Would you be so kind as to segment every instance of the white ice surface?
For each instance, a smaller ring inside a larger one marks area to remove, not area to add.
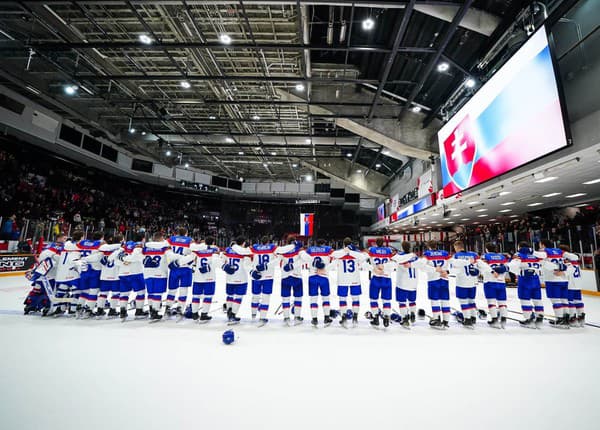
[[[209,325],[198,325],[189,320],[151,324],[141,320],[130,322],[42,318],[22,315],[22,302],[29,288],[23,278],[0,278],[0,430],[27,429],[217,429],[402,429],[407,427],[421,429],[600,429],[600,329],[590,327],[562,331],[545,326],[542,330],[522,329],[512,320],[505,331],[490,329],[482,320],[472,332],[453,323],[449,331],[432,331],[423,319],[409,332],[394,324],[386,332],[373,330],[362,316],[369,303],[363,296],[359,328],[345,330],[337,324],[316,330],[306,324],[296,327],[284,327],[280,316],[270,315],[270,324],[260,329],[246,320],[234,329],[239,338],[231,347],[221,344],[221,333],[229,328],[221,311],[213,312],[215,319]],[[600,323],[600,298],[584,296],[589,321]],[[223,280],[219,278],[216,309],[223,304]],[[424,290],[420,288],[417,305],[429,310]],[[514,289],[510,289],[509,309],[518,310]],[[270,313],[280,304],[279,290],[276,286]],[[249,296],[243,301],[241,317],[249,317]],[[303,316],[309,318],[308,299],[304,298]],[[478,307],[486,306],[479,288]]]

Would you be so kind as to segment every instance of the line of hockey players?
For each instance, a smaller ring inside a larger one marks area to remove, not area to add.
[[[518,252],[511,261],[492,244],[487,244],[484,256],[466,251],[462,242],[455,242],[453,255],[431,242],[421,258],[412,253],[408,242],[403,242],[401,252],[385,246],[381,239],[363,252],[353,245],[351,238],[346,238],[342,249],[334,250],[322,241],[306,248],[291,238],[285,246],[277,246],[264,237],[259,243],[247,247],[242,237],[222,252],[211,237],[195,241],[181,228],[177,234],[166,239],[158,232],[148,241],[141,236],[125,243],[120,235],[105,238],[99,231],[86,238],[78,230],[69,241],[63,235],[47,246],[40,255],[36,267],[27,275],[35,287],[26,301],[26,311],[34,308],[33,301],[47,291],[53,315],[74,314],[80,318],[101,317],[127,319],[130,298],[135,305],[135,317],[157,321],[175,314],[181,319],[191,290],[191,318],[203,323],[211,320],[210,310],[216,287],[216,270],[225,271],[226,311],[230,324],[239,323],[238,313],[250,281],[252,319],[258,319],[261,326],[268,322],[267,315],[273,289],[275,268],[281,269],[281,296],[284,321],[287,325],[303,323],[301,315],[304,288],[301,271],[308,268],[308,292],[312,325],[318,326],[318,300],[320,296],[325,326],[332,324],[334,313],[331,308],[330,269],[337,271],[337,293],[341,326],[357,325],[362,291],[360,271],[370,271],[369,292],[370,312],[366,312],[372,326],[389,326],[391,319],[408,329],[415,320],[418,271],[427,276],[427,294],[431,304],[430,327],[447,329],[451,313],[448,276],[456,277],[456,295],[461,307],[454,314],[465,327],[473,327],[478,311],[475,304],[476,288],[481,276],[490,318],[488,324],[493,328],[504,328],[508,315],[505,279],[509,271],[517,275],[519,299],[524,317],[520,324],[526,327],[539,327],[544,317],[541,296],[541,276],[545,280],[547,296],[551,300],[556,319],[551,322],[557,327],[567,328],[571,325],[583,325],[585,316],[581,299],[581,276],[578,257],[566,247],[554,248],[546,240],[535,253],[527,243],[520,243]],[[399,311],[392,313],[392,278],[396,276],[395,297]],[[149,312],[143,308],[147,300]]]

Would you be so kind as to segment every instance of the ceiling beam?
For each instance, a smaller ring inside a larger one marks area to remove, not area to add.
[[[444,51],[458,27],[462,19],[472,4],[474,0],[465,0],[465,1],[454,17],[450,25],[446,31],[439,46],[438,47],[435,54],[431,57],[424,71],[421,76],[421,79],[413,89],[406,103],[403,107],[397,119],[401,120],[417,97],[434,68],[439,61]]]

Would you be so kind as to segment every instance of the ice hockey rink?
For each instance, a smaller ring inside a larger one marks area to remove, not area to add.
[[[598,360],[600,353],[600,329],[590,326],[560,330],[546,325],[540,330],[523,329],[511,320],[504,331],[490,328],[480,319],[475,330],[465,329],[452,321],[449,331],[430,330],[426,320],[418,320],[410,331],[394,323],[386,330],[374,330],[363,317],[368,298],[362,297],[360,325],[356,328],[342,329],[337,320],[328,328],[313,329],[306,319],[309,313],[307,296],[304,300],[304,325],[284,327],[281,315],[273,315],[280,302],[276,286],[267,326],[259,328],[249,321],[249,296],[242,302],[242,324],[232,327],[238,339],[228,347],[221,342],[222,333],[229,328],[220,309],[223,302],[223,279],[219,280],[212,314],[215,319],[205,326],[188,320],[149,324],[147,320],[76,320],[72,318],[42,318],[38,315],[23,316],[21,303],[29,290],[24,277],[0,277],[0,337],[3,343],[0,358],[0,418],[2,429],[57,429],[79,427],[88,429],[189,428],[261,429],[370,428],[521,429],[596,428],[600,415],[596,402],[600,395]],[[600,324],[600,297],[583,296],[589,323]],[[519,310],[515,289],[509,289],[509,310]],[[430,311],[421,285],[417,305]],[[478,288],[478,308],[485,308],[485,300]],[[332,299],[333,308],[337,308],[337,299]]]

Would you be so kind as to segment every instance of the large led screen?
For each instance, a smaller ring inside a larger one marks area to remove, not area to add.
[[[516,53],[438,132],[441,163],[443,193],[445,198],[486,181],[563,147],[568,144],[554,68],[545,29],[541,27]]]

